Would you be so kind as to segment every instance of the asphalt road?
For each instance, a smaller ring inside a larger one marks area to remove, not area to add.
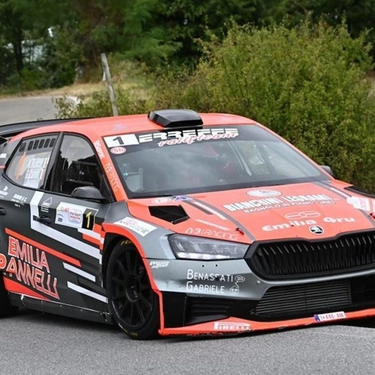
[[[120,331],[110,326],[103,325],[38,313],[23,312],[16,317],[0,320],[0,375],[83,374],[115,374],[194,375],[227,375],[260,374],[265,375],[338,374],[342,375],[367,374],[375,374],[375,330],[370,328],[347,326],[325,326],[231,338],[200,339],[188,338],[170,338],[143,342],[130,340]]]
[[[361,374],[375,374],[375,330],[373,321],[359,321],[350,326],[341,325],[321,326],[294,330],[266,333],[230,338],[170,338],[143,342],[130,340],[120,331],[114,327],[27,311],[22,311],[17,317],[0,320],[0,375],[7,375],[112,374],[194,375],[240,375],[247,374],[272,375],[333,374],[347,375]],[[55,111],[51,98],[21,98],[0,101],[0,124],[44,118],[54,118]]]
[[[46,96],[40,96],[36,97],[29,97],[13,98],[0,100],[0,125],[9,124],[7,123],[23,122],[42,119],[54,119],[57,112],[53,99],[53,98]]]

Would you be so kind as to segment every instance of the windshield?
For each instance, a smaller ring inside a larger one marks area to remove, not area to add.
[[[148,133],[125,134],[121,136],[105,137],[105,141],[109,149],[125,188],[130,198],[138,198],[171,195],[176,195],[262,186],[269,186],[310,181],[320,181],[328,178],[322,172],[306,158],[280,139],[258,125],[239,125],[222,128],[205,128],[196,130],[180,131],[167,131]]]

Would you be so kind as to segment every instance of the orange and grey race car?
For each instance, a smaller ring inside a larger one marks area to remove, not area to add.
[[[317,165],[290,144],[263,126],[247,118],[224,114],[198,114],[192,110],[156,110],[148,114],[79,120],[54,120],[7,125],[0,128],[2,139],[0,159],[0,316],[12,315],[21,307],[101,322],[116,323],[132,338],[147,339],[162,335],[230,334],[308,325],[375,315],[375,198],[351,185],[334,179],[329,168]]]

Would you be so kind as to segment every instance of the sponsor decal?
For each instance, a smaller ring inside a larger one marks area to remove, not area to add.
[[[240,290],[238,283],[243,283],[247,279],[242,275],[225,274],[215,273],[197,272],[192,269],[188,269],[186,277],[186,291],[193,293],[218,294],[223,294],[229,291],[230,293],[234,294],[238,294]]]
[[[357,221],[353,218],[338,218],[327,217],[323,218],[323,221],[327,223],[341,223],[349,222],[353,222]]]
[[[152,203],[160,204],[165,203],[171,202],[171,198],[157,198],[153,200],[152,199]]]
[[[242,211],[246,213],[256,212],[265,210],[270,209],[303,205],[309,205],[315,203],[322,204],[335,204],[335,200],[332,198],[324,194],[312,194],[308,195],[285,196],[279,197],[271,197],[258,199],[239,202],[228,204],[222,206],[231,212]]]
[[[83,241],[79,240],[73,236],[67,234],[62,231],[55,228],[44,226],[46,225],[41,225],[32,219],[34,215],[38,216],[38,206],[42,200],[45,193],[39,191],[35,191],[33,196],[30,202],[30,216],[31,220],[29,221],[30,228],[39,234],[40,233],[44,236],[52,239],[60,243],[65,244],[75,249],[78,254],[85,254],[99,261],[99,264],[101,264],[102,256],[97,244],[100,236],[99,233],[87,233],[92,241],[94,241],[96,245],[92,246]],[[87,217],[89,223],[89,227],[94,224],[92,220],[92,216],[90,213]],[[80,264],[75,262],[75,259],[71,259],[69,262],[73,264]]]
[[[52,197],[51,197],[47,199],[41,204],[41,211],[44,212],[48,213],[49,211],[49,207],[51,206],[52,202]]]
[[[197,222],[210,226],[212,226],[219,229],[226,231],[231,230],[228,228],[223,226],[207,221],[199,219],[196,219]]]
[[[354,208],[367,211],[371,211],[375,210],[375,200],[366,198],[358,197],[349,197],[346,199],[347,203],[348,203],[354,207]]]
[[[203,134],[196,136],[195,135],[189,136],[184,136],[180,138],[176,138],[168,140],[160,141],[158,144],[159,147],[162,147],[166,145],[189,144],[194,144],[192,143],[210,140],[216,140],[234,138],[238,136],[238,132],[236,131],[237,132],[233,132],[211,135],[213,134]]]
[[[120,189],[120,182],[116,172],[113,167],[111,163],[108,163],[104,165],[104,169],[108,178],[109,182],[112,187],[113,191],[116,192]]]
[[[346,315],[344,311],[338,311],[340,312],[336,312],[324,314],[316,314],[315,313],[314,318],[317,322],[330,321],[340,319],[345,319],[346,317]]]
[[[153,269],[165,268],[169,266],[169,261],[156,261],[154,260],[149,262],[150,268]]]
[[[156,229],[156,227],[140,220],[134,218],[128,217],[126,217],[114,223],[123,227],[130,229],[143,237],[145,236]]]
[[[46,168],[48,164],[49,158],[49,156],[45,158],[37,158],[31,159],[29,160],[25,175],[23,186],[38,188],[40,184],[44,177]]]
[[[6,197],[8,194],[8,187],[7,185],[2,189],[0,191],[0,198]]]
[[[120,155],[125,153],[126,152],[126,148],[124,147],[120,147],[120,146],[118,147],[114,147],[110,149],[110,152],[115,155]]]
[[[101,144],[99,140],[98,140],[93,143],[98,155],[100,159],[103,159],[105,156],[101,146]]]
[[[286,214],[285,217],[286,219],[291,220],[306,219],[319,217],[321,215],[319,212],[313,211],[303,211],[301,212],[294,212]]]
[[[245,281],[245,277],[242,275],[236,275],[234,279],[235,283],[229,290],[233,293],[236,294],[238,294],[240,290],[240,285],[239,287],[238,283],[243,283]]]
[[[186,278],[187,280],[202,281],[211,281],[228,282],[233,283],[235,279],[236,278],[234,277],[239,275],[225,274],[213,273],[197,272],[192,269],[188,269]]]
[[[284,223],[272,225],[266,225],[262,227],[262,230],[265,231],[272,231],[276,230],[287,229],[292,227],[296,227],[309,225],[316,224],[316,221],[314,220],[308,220],[304,221],[291,221],[287,223]]]
[[[125,134],[114,137],[113,136],[105,137],[104,140],[108,148],[124,146],[136,145],[148,142],[157,141],[160,148],[166,145],[180,144],[181,143],[190,144],[199,141],[215,139],[234,138],[238,136],[238,129],[234,128],[206,128],[204,129],[197,129],[177,130],[162,132],[157,132],[145,134]]]
[[[81,228],[89,230],[93,229],[95,221],[95,217],[98,211],[98,210],[82,206],[72,204],[64,202],[60,202],[56,210],[56,214],[55,223],[61,225],[76,228]]]
[[[221,285],[209,284],[196,284],[192,281],[188,281],[186,284],[186,291],[192,293],[196,293],[217,294],[224,294],[225,292],[225,286]]]
[[[14,194],[12,198],[11,197],[11,201],[15,203],[15,206],[19,207],[24,205],[26,203],[27,199],[28,198],[19,194]]]
[[[192,200],[192,198],[187,196],[175,196],[173,199],[173,201],[188,201]]]
[[[250,330],[250,324],[246,323],[232,322],[227,321],[229,322],[214,322],[214,328],[215,330],[226,331],[246,331]]]
[[[315,234],[316,235],[322,235],[324,233],[324,229],[321,227],[317,225],[311,225],[309,229],[311,233]]]
[[[220,239],[235,241],[237,241],[239,237],[237,234],[232,233],[214,229],[207,229],[196,227],[198,228],[189,227],[185,232],[186,234],[200,236],[207,236]]]
[[[248,190],[247,195],[257,197],[273,197],[281,195],[281,192],[274,190],[258,189],[260,190],[255,190],[249,191]]]
[[[58,282],[57,278],[51,275],[49,263],[45,252],[29,244],[11,236],[9,236],[8,243],[8,260],[4,254],[0,254],[0,271],[7,273],[11,277],[13,276],[21,283],[53,298],[60,299],[57,287]]]
[[[270,231],[286,229],[294,227],[309,226],[307,225],[317,226],[317,221],[313,220],[294,220],[286,223],[282,223],[273,225],[266,225],[262,227],[263,232],[264,231]],[[353,218],[343,218],[323,217],[323,222],[332,224],[339,223],[349,223],[357,221]]]
[[[109,148],[121,146],[137,145],[140,143],[137,138],[138,137],[134,134],[126,134],[115,137],[105,137],[104,140],[106,144]]]
[[[46,158],[34,158],[29,160],[27,168],[30,169],[36,169],[45,168],[48,163],[49,157],[44,157]]]

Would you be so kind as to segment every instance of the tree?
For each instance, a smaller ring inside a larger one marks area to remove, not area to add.
[[[268,1],[256,0],[209,0],[205,1],[183,0],[168,1],[164,0],[161,5],[163,10],[160,16],[160,22],[166,25],[170,31],[170,38],[174,41],[180,43],[182,47],[173,55],[181,61],[194,61],[201,55],[201,46],[199,41],[205,39],[208,30],[221,37],[224,36],[230,21],[234,21],[241,25],[250,23],[259,25],[265,11],[265,7]]]
[[[367,37],[367,41],[375,45],[375,30],[373,30],[375,22],[375,0],[333,0],[329,1],[323,0],[282,0],[277,2],[270,7],[268,12],[268,16],[277,22],[286,21],[292,27],[298,24],[308,16],[315,22],[323,20],[328,24],[332,26],[336,26],[341,24],[345,20],[349,30],[351,37],[358,37],[365,29],[369,30]]]
[[[157,0],[88,0],[84,2],[69,0],[0,0],[0,32],[5,44],[12,45],[18,74],[22,76],[24,71],[26,42],[32,41],[39,44],[42,51],[42,59],[32,66],[27,67],[36,72],[40,68],[44,81],[54,85],[66,84],[74,78],[75,70],[79,69],[83,74],[85,80],[90,80],[93,75],[97,78],[96,72],[100,65],[100,54],[104,52],[121,54],[126,57],[136,58],[152,63],[165,58],[179,46],[167,37],[168,30],[156,24],[153,18],[155,13],[159,11]],[[46,78],[48,73],[52,74],[51,79]]]
[[[56,23],[69,14],[69,10],[65,1],[56,2],[52,0],[0,0],[0,40],[2,43],[2,48],[8,49],[10,45],[13,53],[13,57],[15,70],[21,81],[26,80],[28,75],[25,69],[37,71],[37,60],[49,38],[48,28]],[[9,65],[9,61],[3,59],[0,70],[4,69],[5,65]],[[36,77],[35,81],[40,81]]]
[[[25,38],[25,34],[24,23],[22,18],[22,14],[15,8],[11,0],[0,0],[0,34],[2,38],[5,45],[10,44],[12,47],[16,69],[19,75],[23,74],[22,73],[23,67],[23,52],[22,43]]]
[[[234,26],[222,42],[217,39],[205,44],[206,53],[194,74],[189,74],[183,79],[166,80],[165,86],[159,87],[156,107],[190,108],[204,112],[215,112],[234,113],[247,116],[267,125],[301,149],[320,164],[330,164],[338,177],[374,191],[375,138],[374,134],[375,108],[374,97],[371,93],[371,85],[365,73],[373,67],[364,35],[356,39],[351,38],[346,25],[330,27],[325,23],[314,24],[308,21],[291,30],[282,25],[264,28]]]
[[[74,23],[70,26],[76,30],[76,44],[81,45],[83,58],[82,64],[87,72],[100,65],[100,53],[117,53],[127,57],[136,58],[150,63],[154,63],[166,57],[179,46],[171,41],[167,36],[168,30],[158,25],[154,19],[154,14],[160,12],[158,0],[91,0],[83,2],[72,0],[67,0],[74,14]]]

